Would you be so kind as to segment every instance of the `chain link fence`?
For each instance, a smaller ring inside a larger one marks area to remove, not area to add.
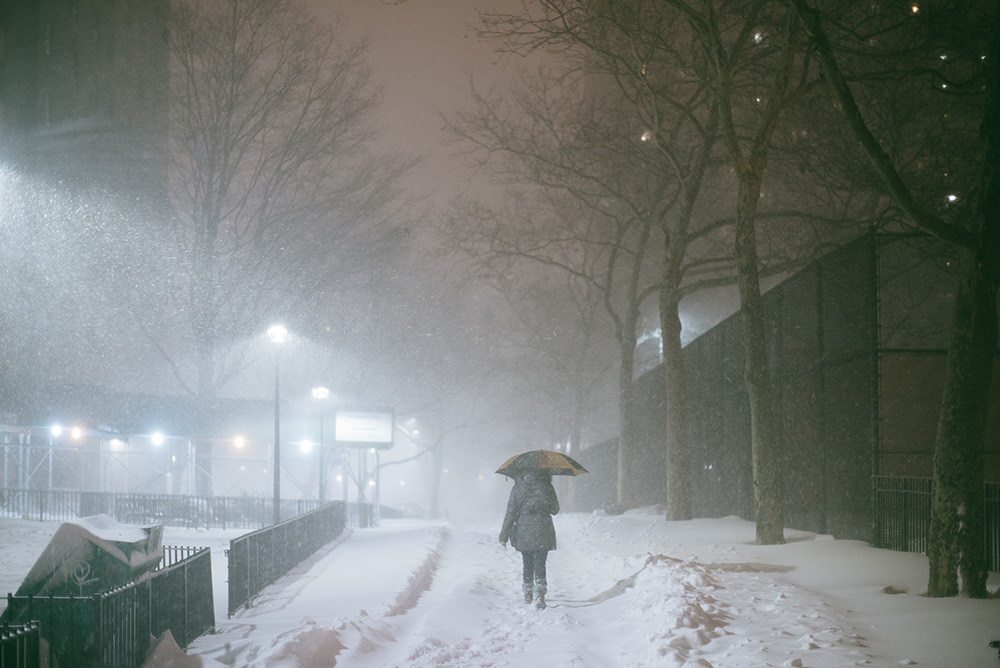
[[[869,233],[809,265],[764,294],[766,332],[773,384],[775,419],[782,460],[784,506],[787,526],[854,539],[873,540],[876,521],[876,476],[925,477],[932,475],[934,442],[958,271],[956,258],[946,244],[924,235]],[[683,350],[688,386],[690,473],[694,515],[706,517],[733,515],[754,519],[749,402],[744,384],[744,360],[738,312],[688,344]],[[647,505],[665,502],[664,382],[662,365],[637,379],[640,442],[636,462],[638,504]],[[1000,384],[996,382],[991,397],[993,404],[985,451],[986,480],[1000,481]],[[583,496],[583,507],[611,505],[615,499]],[[607,481],[602,481],[603,495],[609,495]],[[996,375],[1000,379],[1000,355]]]

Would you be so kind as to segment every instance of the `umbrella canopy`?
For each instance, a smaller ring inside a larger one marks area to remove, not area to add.
[[[585,468],[572,458],[562,453],[548,450],[535,450],[520,454],[510,458],[498,469],[496,473],[512,477],[527,471],[539,471],[553,475],[559,475],[576,476],[588,472]]]

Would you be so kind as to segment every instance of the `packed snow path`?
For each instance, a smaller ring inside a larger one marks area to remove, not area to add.
[[[358,531],[316,556],[266,592],[251,608],[218,625],[220,633],[200,639],[187,651],[228,665],[268,667],[535,667],[803,667],[924,665],[928,666],[989,665],[997,659],[986,643],[1000,628],[1000,600],[926,599],[912,589],[915,578],[925,578],[925,558],[871,549],[863,543],[786,530],[787,546],[753,546],[753,524],[734,519],[668,523],[649,509],[615,517],[567,514],[555,518],[560,548],[549,557],[549,607],[543,611],[524,604],[520,590],[520,558],[516,550],[500,548],[491,526],[472,527],[414,522],[387,523],[380,529]],[[941,622],[958,614],[964,627],[960,635]]]

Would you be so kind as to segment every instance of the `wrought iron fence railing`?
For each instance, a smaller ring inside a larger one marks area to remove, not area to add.
[[[39,625],[33,621],[23,625],[13,625],[3,624],[0,628],[0,668],[37,668],[41,666],[41,638]]]
[[[213,629],[215,624],[210,549],[168,548],[164,565],[152,572],[148,578],[88,597],[24,596],[8,595],[7,617],[17,620],[30,620],[39,624],[41,637],[48,643],[48,665],[58,665],[62,668],[138,668],[144,662],[151,639],[169,630],[179,646],[184,647],[197,637]]]
[[[49,521],[66,521],[97,514],[107,514],[124,523],[139,524],[157,523],[173,526],[216,528],[261,528],[271,523],[273,515],[271,498],[246,496],[234,497],[204,497],[177,495],[165,495],[0,488],[0,517]],[[315,500],[283,500],[281,510],[282,517],[293,517],[318,508],[320,504]]]
[[[344,502],[334,502],[295,518],[233,539],[227,552],[228,562],[228,612],[230,616],[241,607],[248,607],[253,598],[300,562],[337,537],[343,532],[346,522],[346,508]]]
[[[874,480],[875,501],[874,520],[874,542],[876,547],[909,552],[926,553],[931,513],[932,479],[888,476],[876,476]],[[984,486],[984,542],[986,550],[987,568],[991,571],[1000,571],[1000,483],[987,482]]]

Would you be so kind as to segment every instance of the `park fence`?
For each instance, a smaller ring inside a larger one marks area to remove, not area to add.
[[[907,552],[926,553],[928,543],[931,514],[932,478],[877,476],[874,481],[875,510],[874,543],[876,547]],[[1000,483],[987,482],[984,486],[984,543],[988,571],[1000,572]]]
[[[230,616],[241,607],[249,607],[252,600],[265,587],[271,584],[321,547],[338,537],[344,530],[347,518],[345,502],[334,502],[295,518],[233,539],[227,552],[228,562],[228,612]]]
[[[266,526],[273,521],[273,499],[253,496],[227,497],[203,497],[180,495],[157,495],[120,493],[0,488],[0,517],[41,521],[67,521],[98,514],[106,514],[123,523],[136,524],[159,524],[191,528],[258,528]],[[321,504],[316,500],[295,500],[283,499],[280,508],[282,517],[294,517],[318,508]]]
[[[38,668],[41,664],[41,637],[39,625],[35,622],[22,625],[15,625],[3,624],[0,628],[0,668]]]
[[[63,668],[138,668],[144,662],[152,639],[169,630],[179,647],[185,647],[197,637],[215,628],[210,549],[166,548],[163,565],[144,579],[88,597],[61,596],[19,596],[8,594],[8,614],[10,618],[37,623],[41,637],[48,645],[48,665]]]

